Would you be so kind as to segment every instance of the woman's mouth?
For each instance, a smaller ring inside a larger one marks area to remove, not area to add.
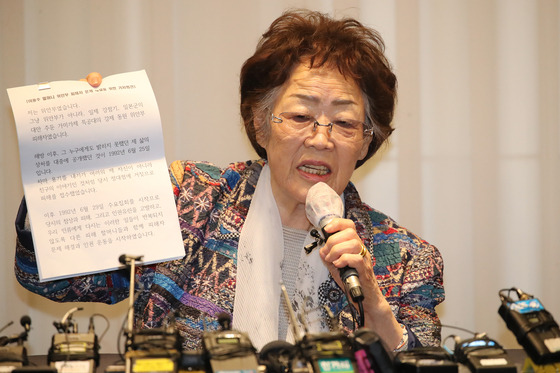
[[[331,172],[329,168],[323,165],[311,165],[305,164],[298,167],[298,170],[302,171],[306,173],[322,176],[329,174]]]

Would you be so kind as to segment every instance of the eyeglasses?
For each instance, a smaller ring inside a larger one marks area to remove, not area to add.
[[[328,133],[334,138],[344,141],[359,141],[368,136],[372,136],[373,132],[373,128],[364,128],[366,127],[365,123],[356,120],[348,119],[341,119],[333,121],[327,124],[321,124],[312,116],[306,114],[295,112],[284,112],[276,116],[272,113],[271,118],[272,123],[283,123],[292,130],[302,133],[308,129],[310,125],[313,125],[313,131],[316,131],[317,127],[328,127]]]

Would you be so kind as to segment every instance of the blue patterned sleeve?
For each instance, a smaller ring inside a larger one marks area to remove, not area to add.
[[[26,223],[27,211],[25,197],[21,203],[15,222],[17,236],[15,262],[15,274],[18,281],[23,287],[32,292],[58,302],[98,302],[112,304],[122,301],[128,297],[129,283],[129,276],[125,270],[120,270],[99,274],[80,276],[72,278],[42,282],[39,281],[37,264],[31,231]],[[149,276],[150,269],[145,269],[137,274],[138,280],[146,282],[143,278]]]
[[[374,248],[375,264],[374,269],[380,288],[393,310],[398,322],[406,326],[409,333],[409,348],[416,346],[438,346],[441,342],[441,323],[435,309],[445,298],[443,283],[443,259],[438,249],[410,231],[400,226],[393,220],[380,212],[371,210],[370,215],[374,224]]]
[[[438,346],[441,342],[441,324],[435,308],[439,304],[444,300],[445,296],[443,285],[443,262],[440,252],[433,246],[408,232],[408,236],[415,245],[406,245],[405,256],[409,259],[404,270],[404,275],[397,318],[405,324],[416,338],[419,345],[424,346]]]

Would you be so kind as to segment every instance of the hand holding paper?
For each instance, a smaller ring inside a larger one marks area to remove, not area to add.
[[[184,251],[164,154],[161,124],[157,104],[146,73],[140,71],[106,77],[101,88],[93,88],[88,82],[66,81],[8,89],[16,121],[23,181],[39,268],[39,276],[42,281],[110,270],[119,268],[118,257],[122,254],[143,255],[145,264],[183,257]]]

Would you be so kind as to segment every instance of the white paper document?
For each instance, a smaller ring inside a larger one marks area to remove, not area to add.
[[[145,264],[180,258],[185,255],[173,195],[164,153],[162,129],[156,100],[145,71],[106,76],[99,88],[93,88],[87,82],[64,81],[7,89],[16,122],[23,183],[39,269],[39,278],[43,281],[112,270],[120,267],[119,256],[123,254],[142,256]]]

